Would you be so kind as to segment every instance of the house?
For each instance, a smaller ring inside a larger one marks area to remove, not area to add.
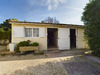
[[[69,50],[74,48],[79,49],[83,49],[87,48],[87,45],[85,40],[84,39],[84,27],[83,25],[79,25],[63,24],[56,24],[48,23],[40,22],[42,23],[34,22],[27,22],[15,21],[15,22],[13,21],[11,22],[10,22],[12,26],[12,38],[11,43],[15,43],[16,44],[20,42],[21,41],[25,41],[29,40],[33,42],[38,42],[39,44],[39,50],[58,50],[56,49],[61,50]]]

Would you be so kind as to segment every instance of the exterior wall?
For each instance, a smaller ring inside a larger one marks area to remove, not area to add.
[[[39,44],[39,50],[47,50],[46,43],[46,37],[44,38],[13,38],[13,39],[12,43],[16,43],[15,44],[20,42],[21,41],[25,41],[30,40],[32,42],[38,42]]]
[[[29,40],[33,42],[38,42],[39,44],[39,50],[47,50],[47,28],[65,28],[65,26],[57,26],[53,25],[55,26],[49,25],[39,25],[25,24],[19,24],[21,25],[17,24],[12,24],[12,31],[14,26],[23,27],[45,27],[45,37],[32,38],[24,37],[20,38],[18,37],[14,38],[16,37],[13,37],[13,30],[12,33],[12,43],[15,43],[16,44],[20,42],[21,41],[25,41]],[[83,28],[76,28],[73,27],[69,29],[76,29],[76,37],[77,35],[76,40],[77,40],[76,43],[77,48],[80,48],[78,49],[82,48],[86,48],[86,44],[84,38],[84,32],[83,34],[84,30]],[[66,28],[68,28],[67,26]]]
[[[87,42],[85,41],[84,34],[84,29],[76,29],[76,48],[80,49],[84,49],[88,48]]]
[[[47,28],[64,28],[61,26],[53,26],[47,25],[49,26],[45,25],[44,26],[42,25],[38,25],[24,24],[19,24],[21,25],[17,24],[12,24],[12,31],[14,26],[23,27],[37,27],[35,28],[40,27],[45,27],[45,37],[32,38],[31,36],[31,38],[25,37],[20,38],[18,37],[13,37],[13,30],[12,33],[12,41],[11,42],[16,44],[20,42],[21,41],[25,41],[29,40],[33,42],[38,42],[39,44],[39,50],[47,50]]]
[[[45,29],[45,37],[39,37],[33,38],[35,37],[31,38],[33,37],[19,37],[21,38],[17,37],[13,37],[13,31],[12,33],[12,43],[15,43],[16,44],[20,42],[21,41],[25,41],[30,40],[32,42],[38,42],[39,44],[39,50],[47,50],[47,37],[46,36],[47,30],[46,26]],[[37,27],[35,26],[30,26],[26,25],[28,26],[23,26],[26,27]],[[12,31],[13,29],[13,27],[18,25],[12,25]]]

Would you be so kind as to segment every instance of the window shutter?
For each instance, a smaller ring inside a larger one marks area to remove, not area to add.
[[[23,27],[13,27],[13,37],[24,37],[25,35],[25,28]]]
[[[39,37],[45,37],[45,28],[41,27],[40,29],[39,27]]]

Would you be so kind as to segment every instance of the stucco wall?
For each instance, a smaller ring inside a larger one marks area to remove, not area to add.
[[[39,50],[47,50],[47,42],[46,37],[47,39],[46,34],[47,36],[46,32],[47,34],[47,28],[45,26],[45,37],[39,37],[35,38],[29,37],[19,37],[21,38],[17,37],[18,38],[14,37],[13,36],[13,31],[12,33],[12,43],[15,43],[16,44],[20,42],[21,41],[25,41],[30,40],[32,42],[38,42],[39,44]],[[24,25],[26,26],[22,25],[25,27],[35,27],[37,26],[32,26],[30,25],[31,26],[26,25],[28,26]],[[13,29],[13,27],[18,25],[12,25],[12,31]]]
[[[14,26],[23,27],[21,26],[26,27],[45,27],[45,37],[40,38],[42,37],[36,38],[31,38],[23,37],[25,38],[20,38],[16,37],[18,38],[13,37],[13,30],[12,33],[12,41],[11,42],[16,44],[20,42],[21,41],[25,41],[29,40],[33,42],[38,42],[39,44],[39,50],[47,50],[47,28],[64,28],[61,26],[55,26],[47,25],[49,26],[45,25],[38,25],[24,24],[12,24],[12,31]]]
[[[32,42],[38,42],[39,44],[39,50],[46,50],[46,37],[44,38],[13,38],[12,44],[13,43],[19,43],[21,41],[25,41],[30,40]]]
[[[84,49],[89,48],[87,42],[85,41],[84,34],[84,29],[76,29],[76,47],[79,49]]]
[[[12,24],[12,31],[14,26],[18,26],[19,28],[19,26],[30,27],[45,27],[45,37],[33,38],[29,38],[25,37],[21,38],[17,38],[13,37],[13,31],[12,34],[12,43],[15,43],[16,44],[20,42],[21,41],[25,41],[29,40],[33,42],[38,42],[40,44],[39,49],[40,50],[47,50],[47,28],[66,28],[63,26],[56,26],[46,25],[42,26],[44,25],[38,25],[24,24],[19,24],[21,25],[17,24]],[[82,48],[86,48],[87,45],[86,44],[84,38],[84,29],[82,28],[76,28],[73,27],[69,29],[76,29],[76,41],[77,39],[76,44],[76,48],[80,48],[78,49]]]

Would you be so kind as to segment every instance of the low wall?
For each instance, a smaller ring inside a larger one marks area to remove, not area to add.
[[[3,50],[7,50],[7,46],[0,46],[0,51]]]
[[[5,40],[0,40],[0,44],[4,44],[4,41]],[[10,43],[9,42],[9,41],[8,39],[5,43],[6,44]]]

